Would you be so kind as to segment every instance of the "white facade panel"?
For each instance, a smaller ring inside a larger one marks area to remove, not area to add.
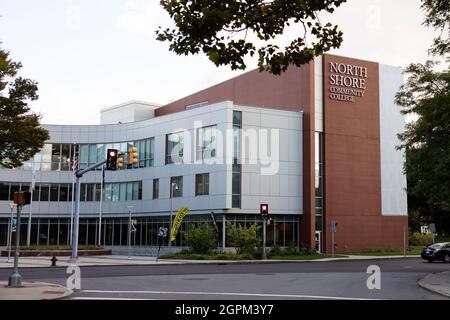
[[[394,103],[395,95],[398,91],[403,83],[402,69],[398,67],[379,65],[380,97],[380,133],[381,155],[381,176],[382,214],[389,216],[407,216],[407,208],[406,177],[403,171],[404,155],[403,151],[396,150],[396,146],[400,144],[397,134],[402,133],[405,127],[405,118],[400,112],[400,107]]]

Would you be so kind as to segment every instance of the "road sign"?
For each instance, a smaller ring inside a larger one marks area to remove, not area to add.
[[[435,232],[436,234],[436,227],[434,223],[430,223],[432,224],[429,224],[429,228],[430,232],[434,234]]]
[[[161,237],[165,237],[163,238],[167,237],[167,233],[168,229],[164,227],[159,227],[158,236]]]
[[[15,232],[16,230],[17,223],[17,219],[15,218],[13,218],[12,221],[12,232]]]
[[[332,220],[330,226],[331,228],[331,232],[336,233],[337,224],[336,220]]]

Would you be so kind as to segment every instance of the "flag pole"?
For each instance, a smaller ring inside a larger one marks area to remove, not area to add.
[[[36,170],[34,160],[32,163],[32,179],[30,187],[31,196],[29,210],[29,215],[27,229],[27,246],[30,246],[31,238],[31,228],[32,212],[33,198],[33,194],[35,187],[35,180]]]

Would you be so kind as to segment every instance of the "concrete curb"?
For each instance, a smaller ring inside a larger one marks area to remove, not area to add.
[[[80,260],[75,264],[81,267],[105,267],[112,266],[110,267],[125,266],[141,266],[164,265],[222,265],[233,264],[237,265],[254,264],[296,263],[310,263],[317,262],[321,263],[351,261],[371,261],[393,259],[400,259],[419,258],[419,256],[345,256],[347,257],[333,258],[327,258],[308,260],[194,260],[172,259],[159,259],[158,262],[152,260],[146,261],[143,259],[139,260],[139,258],[135,257],[137,263],[133,263],[132,260],[123,260],[123,263],[119,258],[112,261],[98,262],[82,261]],[[46,265],[32,265],[32,263],[23,263],[22,261],[21,268],[26,268],[26,269],[51,267]],[[64,264],[60,264],[55,268],[68,266]],[[7,268],[11,266],[1,266],[0,268]]]
[[[418,281],[418,285],[422,288],[433,293],[436,293],[446,297],[450,298],[450,272],[441,272],[439,273],[433,273],[426,276]]]
[[[66,298],[72,294],[73,294],[73,291],[61,285],[52,283],[48,283],[36,281],[23,281],[23,287],[19,288],[6,288],[7,282],[2,281],[0,284],[0,300],[60,300]],[[56,292],[55,289],[60,289]]]

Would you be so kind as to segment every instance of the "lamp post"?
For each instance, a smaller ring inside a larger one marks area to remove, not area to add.
[[[132,222],[131,215],[132,209],[135,207],[133,206],[127,206],[129,213],[128,233],[128,246],[129,250],[128,259],[131,259],[131,226]]]
[[[178,190],[178,184],[175,182],[171,182],[170,200],[171,200],[170,218],[169,225],[169,244],[167,245],[171,246],[172,229],[172,225],[173,207],[173,191],[175,186],[175,190]]]
[[[14,206],[16,206],[16,204],[14,203],[10,203],[10,219],[8,227],[8,261],[7,259],[8,263],[10,261],[11,245],[12,240],[13,224],[13,214]],[[16,228],[17,230],[17,227]]]

